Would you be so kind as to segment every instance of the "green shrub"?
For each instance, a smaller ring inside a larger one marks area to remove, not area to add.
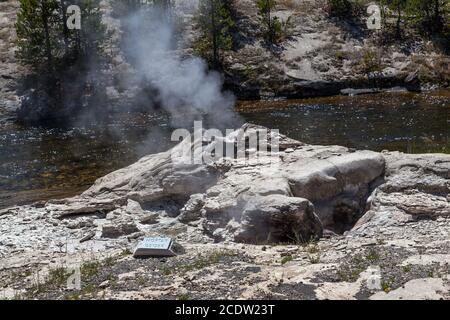
[[[380,56],[378,52],[375,51],[370,49],[365,49],[362,54],[362,58],[360,63],[361,71],[365,73],[366,74],[376,73],[377,72],[381,72],[382,68],[381,56]]]

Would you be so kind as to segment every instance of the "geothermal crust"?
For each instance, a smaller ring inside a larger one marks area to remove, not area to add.
[[[130,166],[111,173],[97,180],[94,185],[82,194],[72,198],[0,210],[0,274],[4,275],[0,288],[6,297],[11,297],[13,292],[28,295],[33,284],[33,271],[18,282],[11,274],[30,269],[48,272],[57,265],[82,265],[92,260],[103,262],[106,257],[115,257],[113,266],[103,266],[93,281],[103,282],[102,294],[114,298],[175,298],[186,293],[199,298],[291,298],[310,299],[335,298],[342,299],[365,298],[449,298],[450,196],[450,156],[441,154],[411,155],[394,152],[357,151],[345,147],[308,145],[268,131],[269,151],[245,150],[253,155],[248,159],[219,158],[207,163],[194,164],[174,158],[173,154],[185,156],[195,143],[188,138],[167,152],[147,156]],[[179,247],[179,256],[168,260],[154,259],[136,261],[128,254],[144,236],[173,236]],[[215,142],[202,141],[208,151],[216,143],[233,143],[233,136],[263,129],[248,123],[230,135]],[[227,280],[229,269],[240,275],[229,291],[221,287]],[[64,298],[67,291],[50,290],[38,293],[38,297]],[[109,269],[109,276],[117,277],[117,288],[106,283],[104,270]],[[377,288],[367,285],[374,272],[382,277]],[[129,287],[138,276],[146,276],[149,282]],[[206,288],[205,273],[218,285]],[[131,281],[125,281],[122,276],[131,272]],[[269,142],[276,140],[280,141],[278,149]],[[151,277],[159,277],[161,284]]]

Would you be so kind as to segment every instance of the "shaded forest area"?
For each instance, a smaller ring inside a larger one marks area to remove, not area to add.
[[[116,44],[111,42],[111,35],[103,19],[104,12],[100,9],[100,0],[21,0],[16,24],[17,38],[17,59],[32,72],[23,82],[22,103],[19,112],[19,120],[32,123],[70,118],[82,112],[93,113],[109,104],[105,88],[109,69],[111,69],[109,52]],[[415,37],[431,40],[446,55],[449,51],[449,2],[445,0],[381,0],[376,2],[381,9],[382,30],[375,35],[380,46],[403,42]],[[192,44],[193,53],[205,59],[211,68],[221,71],[227,76],[235,77],[234,72],[225,58],[229,53],[236,54],[248,37],[243,29],[237,2],[232,0],[199,0],[198,7],[192,19],[194,34]],[[257,25],[253,26],[254,34],[275,59],[293,34],[292,16],[281,17],[274,13],[278,7],[291,8],[293,12],[300,10],[299,1],[291,0],[254,0],[257,10]],[[367,17],[366,9],[369,2],[360,0],[325,0],[325,11],[331,21],[361,24]],[[112,2],[113,14],[118,17],[124,17],[144,7],[157,7],[165,12],[168,18],[177,21],[173,0],[157,0],[149,1],[133,0],[121,1],[117,0]],[[381,71],[380,57],[370,49],[359,57],[360,72],[370,75]],[[77,5],[81,10],[81,29],[69,29],[67,22],[71,17],[68,10],[70,5]],[[253,66],[246,66],[236,80],[240,84],[252,77]],[[175,22],[180,29],[184,27],[181,23]],[[446,70],[445,62],[440,68]],[[336,59],[345,59],[336,55]],[[150,93],[153,88],[146,88]],[[447,81],[444,74],[443,83]]]

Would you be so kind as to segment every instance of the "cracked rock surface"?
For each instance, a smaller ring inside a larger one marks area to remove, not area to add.
[[[219,158],[204,164],[187,164],[183,159],[196,141],[185,140],[169,151],[144,157],[136,163],[97,180],[91,188],[78,197],[34,205],[9,208],[0,212],[0,297],[57,298],[253,298],[308,299],[388,299],[414,298],[449,299],[450,206],[449,199],[450,156],[441,154],[410,155],[394,152],[353,151],[341,146],[311,146],[269,131],[268,138],[270,152],[249,150],[257,156],[249,159]],[[177,258],[134,260],[129,253],[144,236],[163,235],[173,237],[181,249]],[[55,270],[80,265],[85,282],[82,289],[68,292],[62,283],[55,280]],[[215,143],[223,143],[236,147],[233,138],[262,128],[248,124],[221,140],[213,142],[201,141],[208,151],[214,149]],[[36,290],[36,270],[44,284]],[[272,142],[280,141],[278,150]]]

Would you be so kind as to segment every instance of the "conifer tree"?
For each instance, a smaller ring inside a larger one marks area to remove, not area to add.
[[[439,34],[444,30],[445,24],[445,20],[449,14],[450,6],[448,0],[408,0],[408,9],[409,13],[413,20],[430,35],[435,34]]]
[[[103,47],[107,36],[106,27],[102,21],[102,14],[100,8],[100,0],[57,0],[20,0],[20,9],[17,19],[16,28],[18,47],[17,56],[20,62],[34,71],[33,89],[23,102],[20,114],[21,118],[26,119],[35,105],[40,106],[42,112],[37,116],[32,116],[34,122],[60,116],[59,113],[66,115],[74,115],[80,105],[89,105],[81,101],[94,100],[103,95],[101,64],[104,53]],[[81,29],[69,29],[67,25],[68,16],[67,9],[68,5],[78,5],[81,12]]]
[[[391,11],[395,13],[396,18],[395,19],[396,21],[395,26],[396,34],[397,38],[401,37],[402,32],[401,28],[402,18],[402,14],[405,10],[408,2],[408,0],[384,0]]]
[[[196,18],[197,24],[200,30],[201,35],[196,44],[196,51],[202,56],[207,58],[211,63],[214,68],[218,68],[221,63],[221,52],[233,49],[233,40],[232,33],[235,27],[235,23],[232,17],[232,0],[200,0],[198,16]]]
[[[18,41],[18,50],[17,55],[19,60],[26,65],[30,66],[33,70],[45,71],[44,68],[47,67],[47,73],[54,73],[56,55],[59,51],[59,40],[56,32],[58,21],[58,17],[57,13],[58,3],[56,0],[20,0],[20,9],[17,17],[16,30]]]

